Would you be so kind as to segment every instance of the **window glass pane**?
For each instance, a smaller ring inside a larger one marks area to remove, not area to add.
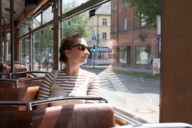
[[[113,0],[104,4],[97,9],[95,15],[91,17],[88,16],[89,12],[85,12],[66,20],[62,22],[62,29],[63,35],[71,35],[77,33],[82,34],[86,39],[88,43],[90,54],[87,63],[82,67],[88,70],[97,74],[100,79],[101,85],[101,95],[109,101],[109,103],[113,104],[115,108],[131,115],[137,119],[141,119],[147,122],[159,122],[159,106],[160,72],[154,75],[152,71],[153,65],[152,66],[153,60],[159,59],[160,52],[158,48],[160,43],[157,37],[156,29],[154,26],[155,23],[152,23],[144,28],[140,28],[140,18],[137,14],[137,11],[133,11],[133,7],[129,3],[125,3],[126,7],[122,5],[124,0]],[[115,7],[117,13],[110,13],[114,11],[113,7]],[[105,21],[107,21],[107,25],[105,26]],[[158,68],[160,67],[160,63],[158,63]],[[109,7],[112,11],[108,11]],[[128,29],[129,26],[129,31],[124,31]],[[156,22],[155,18],[153,22]],[[107,10],[109,13],[106,14]]]
[[[124,63],[127,64],[127,47],[125,46],[123,47],[119,47],[119,61],[120,63]]]
[[[151,62],[150,57],[150,52],[151,52],[150,48],[151,50],[150,46],[139,46],[141,47],[136,47],[136,64],[150,64]]]
[[[111,27],[113,32],[111,34],[111,39],[113,39],[113,64],[111,70],[113,79],[105,78],[112,82],[111,87],[113,89],[104,90],[107,98],[113,103],[115,107],[137,117],[144,120],[148,122],[159,122],[159,106],[160,76],[159,78],[160,73],[155,75],[153,74],[152,70],[153,66],[152,63],[157,57],[160,61],[159,55],[160,53],[158,48],[160,43],[158,39],[158,35],[154,26],[156,23],[156,17],[145,12],[149,11],[148,5],[154,4],[157,8],[159,5],[155,5],[156,3],[148,3],[144,1],[131,1],[134,3],[129,2],[125,0],[112,0],[112,6],[117,5],[117,13],[111,13]],[[138,13],[145,15],[142,25],[146,27],[144,28],[140,27],[141,20]],[[133,4],[139,8],[141,8],[140,5],[147,8],[142,8],[143,12],[139,12],[139,10],[134,10]],[[114,33],[114,26],[117,26],[116,33]],[[122,4],[125,4],[129,6],[123,6]],[[156,10],[151,9],[154,13]],[[129,31],[125,31],[129,27]],[[158,69],[160,65],[158,62]]]
[[[30,52],[30,40],[29,36],[26,36],[22,38],[20,43],[21,47],[20,45],[21,49],[21,53],[20,56],[21,54],[20,58],[21,62],[25,63],[29,69]]]
[[[27,26],[24,22],[24,25],[23,23],[19,29],[19,36],[21,36],[29,32],[29,26]]]
[[[159,48],[160,40],[160,34],[157,35],[154,21],[150,21],[151,25],[146,25],[145,28],[140,27],[140,18],[130,3],[122,3],[124,2],[129,2],[125,0],[112,0],[98,7],[94,16],[89,17],[89,10],[87,11],[71,17],[66,20],[61,19],[61,24],[59,24],[59,30],[60,28],[62,37],[72,35],[79,33],[84,37],[88,43],[88,49],[90,53],[86,64],[81,67],[98,75],[101,85],[101,96],[107,99],[116,109],[124,112],[124,114],[129,113],[126,115],[133,115],[132,118],[145,120],[147,122],[159,122],[159,105],[160,71],[154,74],[152,71],[153,67],[158,68],[160,67],[160,52]],[[33,70],[52,70],[53,56],[53,34],[52,25],[50,25],[33,32],[33,66],[34,64]],[[66,12],[80,5],[86,1],[74,1],[62,0],[63,7],[62,12]],[[22,59],[26,61],[27,50],[28,45],[25,43],[29,42],[28,37],[22,38],[22,50],[26,55],[22,55]],[[34,17],[33,26],[37,27],[41,25],[41,15]],[[45,19],[43,23],[50,21],[52,17],[49,19]],[[50,9],[47,14],[51,14]],[[123,31],[129,28],[129,31]],[[121,4],[127,5],[125,7]]]
[[[107,19],[103,19],[103,26],[107,26]]]
[[[62,0],[62,13],[65,13],[69,11],[82,4],[90,0]]]
[[[34,65],[33,70],[49,71],[52,70],[53,58],[53,34],[52,25],[51,25],[49,26],[48,26],[35,32],[33,35],[33,44],[34,48],[33,55],[33,61]]]
[[[128,28],[128,23],[127,18],[124,18],[123,23],[123,29],[125,32]]]
[[[145,27],[147,24],[146,18],[148,17],[144,16],[144,14],[141,14],[140,19],[140,25],[141,27]]]
[[[4,46],[5,46],[5,60],[7,61],[11,61],[11,33],[7,33],[7,40]]]
[[[33,22],[33,27],[32,28],[34,29],[40,26],[41,26],[41,14],[37,15],[39,16],[34,17]]]
[[[42,15],[43,17],[42,21],[43,19],[43,24],[48,22],[53,19],[52,7],[51,6],[49,7],[44,11],[43,11]]]

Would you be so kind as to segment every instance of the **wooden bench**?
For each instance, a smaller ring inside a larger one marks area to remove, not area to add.
[[[0,116],[4,119],[0,120],[0,127],[13,128],[43,128],[110,128],[115,126],[114,112],[112,106],[108,104],[76,104],[74,105],[56,106],[43,109],[38,109],[31,111],[4,111],[0,111]]]

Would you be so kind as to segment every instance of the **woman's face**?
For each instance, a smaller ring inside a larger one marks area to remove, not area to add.
[[[86,63],[87,59],[88,55],[89,57],[89,52],[87,48],[87,43],[85,39],[83,38],[78,38],[78,39],[77,43],[71,46],[70,51],[69,49],[67,53],[68,61],[70,62],[77,65],[81,65]]]

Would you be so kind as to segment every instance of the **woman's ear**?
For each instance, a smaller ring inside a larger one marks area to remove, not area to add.
[[[70,50],[65,50],[65,55],[68,57],[70,57],[71,53],[70,55]]]

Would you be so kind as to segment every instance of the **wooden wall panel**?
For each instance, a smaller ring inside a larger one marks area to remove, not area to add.
[[[163,4],[162,25],[162,63],[161,92],[160,115],[160,122],[181,122],[192,123],[192,12],[192,0],[163,0],[162,6]]]

